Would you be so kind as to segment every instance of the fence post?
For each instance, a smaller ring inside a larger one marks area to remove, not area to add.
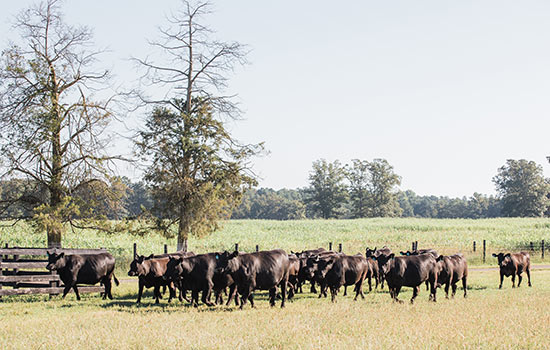
[[[133,245],[133,257],[135,258],[137,255],[137,243],[134,242]]]
[[[486,261],[486,240],[483,240],[483,263],[487,262]]]
[[[167,244],[164,244],[164,254],[167,254],[168,250],[167,248]]]
[[[342,243],[339,243],[339,251],[341,254],[342,250]]]
[[[476,252],[476,241],[473,241],[473,252]]]
[[[414,241],[412,242],[411,251],[413,251],[415,250],[415,242]]]
[[[257,245],[255,246],[256,252],[259,252],[259,245]]]
[[[415,250],[418,250],[418,241],[415,241]]]
[[[238,243],[235,243],[235,251],[238,251],[239,245]]]
[[[18,268],[14,268],[13,271],[13,275],[16,276],[18,275],[19,271],[19,269]],[[18,289],[18,282],[14,282],[12,286],[14,289]],[[19,261],[19,255],[14,255],[13,257],[15,262]]]
[[[534,251],[534,246],[533,242],[530,242],[530,250],[533,251]]]
[[[332,251],[332,242],[329,242],[329,251]]]
[[[545,243],[543,239],[541,242],[541,258],[544,259],[545,247]]]

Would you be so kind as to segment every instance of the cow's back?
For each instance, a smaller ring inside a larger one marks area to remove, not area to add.
[[[240,255],[241,263],[246,266],[253,275],[255,282],[256,288],[261,289],[267,289],[272,288],[277,285],[283,280],[288,279],[289,269],[289,260],[288,256],[284,250],[278,249],[276,250],[264,251]]]
[[[421,255],[395,257],[387,277],[386,278],[388,282],[393,285],[415,287],[419,285],[430,278],[430,273],[434,272],[436,262],[431,254],[423,254]]]

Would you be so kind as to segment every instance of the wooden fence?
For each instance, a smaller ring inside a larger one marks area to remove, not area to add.
[[[63,292],[62,282],[55,271],[50,272],[45,269],[47,265],[47,252],[53,250],[45,248],[28,248],[10,247],[6,244],[5,248],[0,248],[0,296],[31,294],[49,294],[50,296],[59,294]],[[69,249],[57,248],[55,252],[69,254],[96,254],[108,252],[105,248],[97,249]],[[79,293],[100,292],[104,290],[104,286],[79,286]],[[5,287],[11,287],[9,290]]]

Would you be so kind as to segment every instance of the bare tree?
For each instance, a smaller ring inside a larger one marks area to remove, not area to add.
[[[250,168],[249,159],[264,148],[261,144],[247,145],[241,144],[230,135],[223,120],[238,117],[239,111],[231,96],[222,95],[230,74],[237,65],[245,63],[246,50],[237,42],[226,43],[210,39],[214,33],[200,22],[210,11],[211,5],[207,2],[192,3],[188,1],[182,1],[182,9],[168,16],[168,27],[160,29],[162,39],[150,43],[161,52],[164,60],[156,61],[150,58],[134,60],[145,69],[144,80],[165,93],[159,98],[141,98],[144,102],[155,107],[154,111],[148,116],[145,130],[141,131],[138,143],[139,152],[150,164],[144,177],[152,189],[157,215],[161,217],[157,222],[156,228],[167,232],[172,225],[177,225],[178,237],[178,249],[186,249],[190,233],[198,236],[215,231],[219,219],[225,217],[240,199],[245,188],[255,183],[255,177]]]
[[[93,49],[91,29],[84,27],[75,27],[64,23],[58,0],[46,0],[21,12],[16,18],[14,28],[19,30],[22,46],[12,43],[2,53],[2,60],[0,68],[0,151],[2,174],[3,178],[25,178],[36,187],[41,196],[22,196],[3,201],[2,211],[12,204],[23,201],[34,210],[33,218],[38,227],[47,231],[49,246],[60,245],[65,221],[79,227],[73,220],[76,214],[80,215],[78,202],[72,195],[82,187],[98,181],[108,182],[112,161],[121,157],[106,154],[109,144],[109,135],[105,132],[113,119],[113,95],[101,99],[95,97],[97,91],[106,87],[109,80],[109,70],[95,70],[101,50]]]

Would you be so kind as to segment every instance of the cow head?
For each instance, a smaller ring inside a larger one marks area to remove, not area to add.
[[[234,259],[240,254],[237,250],[232,253],[227,252],[229,251],[225,251],[222,253],[215,253],[216,263],[216,272],[218,273],[229,274],[237,271],[239,267],[238,259]]]
[[[376,254],[376,247],[373,249],[369,249],[367,246],[366,251],[366,257],[368,258],[372,256],[375,256]]]
[[[395,254],[391,253],[393,254],[388,255],[380,254],[382,255],[372,257],[372,259],[377,261],[379,267],[379,271],[385,276],[389,271],[390,269],[390,265],[391,261],[395,258]]]
[[[55,252],[51,253],[47,252],[48,258],[48,263],[46,267],[49,271],[55,271],[64,268],[66,265],[66,258],[64,253],[63,252],[58,254]]]
[[[307,258],[305,265],[301,271],[303,276],[308,280],[312,280],[314,277],[318,269],[318,265],[319,261],[320,261],[319,256],[312,256]]]
[[[415,255],[415,251],[405,251],[407,252],[402,251],[399,253],[403,256],[406,256],[417,255],[417,251]]]
[[[507,266],[512,263],[511,254],[509,253],[506,254],[502,253],[497,254],[493,253],[492,256],[497,258],[498,262],[498,265],[502,268]]]
[[[184,272],[182,264],[184,260],[183,256],[177,257],[169,256],[169,261],[168,261],[166,266],[166,270],[163,276],[163,279],[168,280],[179,280]]]
[[[135,255],[133,260],[130,265],[130,269],[128,273],[128,276],[142,276],[146,275],[148,271],[146,267],[143,263],[145,260],[150,259],[154,256],[152,254],[147,258],[142,255]]]

